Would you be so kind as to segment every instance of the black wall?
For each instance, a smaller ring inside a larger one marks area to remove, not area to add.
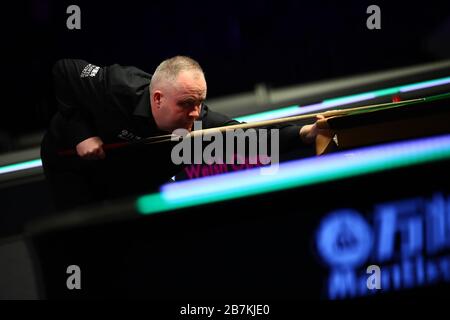
[[[24,0],[2,5],[4,14],[1,20],[3,71],[5,83],[2,87],[2,115],[0,119],[0,131],[13,137],[45,128],[54,110],[51,92],[50,68],[57,59],[65,57],[81,58],[100,65],[114,64],[134,65],[151,73],[162,59],[179,54],[189,55],[198,60],[205,69],[209,86],[209,98],[253,89],[256,83],[264,82],[273,87],[282,86],[433,61],[450,57],[450,2],[370,1],[279,1],[267,0],[207,2],[183,1],[88,1]],[[81,30],[68,30],[66,26],[67,6],[77,4],[81,10]],[[367,30],[367,6],[377,4],[381,9],[381,30]]]

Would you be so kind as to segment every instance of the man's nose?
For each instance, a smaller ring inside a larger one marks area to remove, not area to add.
[[[200,115],[200,105],[195,106],[189,113],[188,112],[189,117],[198,118]]]

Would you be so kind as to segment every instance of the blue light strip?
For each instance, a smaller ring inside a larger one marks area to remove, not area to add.
[[[283,108],[271,111],[235,118],[235,120],[242,122],[253,122],[266,120],[270,120],[280,118],[279,114],[285,114],[284,117],[298,115],[310,113],[319,111],[331,108],[337,106],[358,102],[370,100],[376,98],[376,95],[372,93],[365,93],[357,95],[332,99],[324,100],[323,102],[315,104],[299,107],[301,106],[287,107],[290,108],[286,110]]]
[[[353,176],[358,173],[368,173],[380,171],[442,159],[450,159],[450,135],[420,139],[362,148],[353,150],[349,152],[341,152],[318,157],[292,161],[279,164],[279,171],[273,175],[264,175],[260,174],[260,168],[191,180],[183,181],[162,186],[161,191],[163,199],[172,203],[197,198],[225,198],[244,191],[248,195],[258,193],[258,190],[274,191],[286,187],[286,183],[293,187],[309,183],[313,180],[317,182],[329,180],[331,176],[340,178]]]
[[[406,85],[400,88],[400,92],[408,92],[422,89],[440,85],[449,84],[450,82],[450,77],[446,77],[448,78],[445,78],[434,80],[427,81],[415,84]]]
[[[246,122],[251,122],[275,119],[278,118],[277,113],[283,113],[285,110],[290,114],[286,116],[292,116],[316,112],[329,109],[336,106],[340,106],[357,102],[367,101],[379,97],[396,94],[402,92],[409,92],[446,84],[450,84],[450,77],[446,77],[417,83],[377,90],[375,91],[329,99],[322,101],[322,102],[305,106],[297,106],[296,109],[292,107],[282,108],[272,111],[268,111],[251,115],[236,118],[237,121]]]

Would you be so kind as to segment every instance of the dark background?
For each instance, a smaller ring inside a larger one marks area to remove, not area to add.
[[[252,90],[257,83],[265,83],[272,88],[440,60],[450,57],[450,1],[436,1],[417,2],[403,1],[293,1],[268,0],[199,2],[178,0],[166,1],[90,1],[22,0],[11,4],[2,4],[2,43],[3,59],[2,110],[0,120],[0,136],[14,137],[44,130],[55,109],[52,98],[50,72],[52,64],[59,58],[81,58],[98,65],[119,64],[136,66],[151,73],[161,60],[179,54],[188,55],[198,60],[203,67],[207,76],[209,98]],[[367,8],[371,3],[381,7],[381,30],[370,30],[366,28]],[[67,7],[73,3],[81,7],[81,30],[67,30]]]

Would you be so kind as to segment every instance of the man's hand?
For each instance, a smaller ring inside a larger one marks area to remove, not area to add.
[[[88,160],[94,160],[103,159],[105,158],[105,154],[103,148],[102,149],[103,142],[100,137],[96,136],[97,137],[91,137],[81,142],[76,146],[77,154],[82,158]]]
[[[330,136],[330,137],[333,135],[330,129],[329,129],[325,120],[324,121],[325,117],[321,115],[317,115],[317,118],[315,123],[310,125],[306,125],[301,128],[300,131],[300,135],[303,142],[307,144],[311,144],[315,142],[317,135]]]

